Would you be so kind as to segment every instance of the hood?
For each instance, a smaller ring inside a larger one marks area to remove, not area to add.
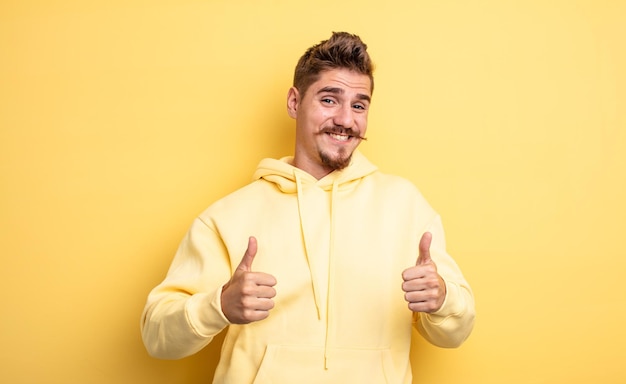
[[[332,172],[319,180],[316,179],[308,173],[293,166],[293,156],[284,157],[278,160],[269,158],[261,160],[253,176],[253,180],[262,179],[275,184],[284,193],[298,193],[298,183],[310,184],[314,184],[326,191],[331,190],[334,186],[340,188],[348,188],[352,183],[357,182],[362,178],[376,171],[377,167],[374,165],[358,151],[354,151],[350,164],[345,168],[341,170]]]

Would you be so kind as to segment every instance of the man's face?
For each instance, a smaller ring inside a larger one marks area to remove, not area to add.
[[[311,85],[303,96],[296,88],[290,88],[288,96],[288,111],[290,116],[296,120],[296,145],[293,165],[306,171],[318,179],[337,169],[341,169],[349,164],[352,154],[366,134],[368,111],[371,99],[371,82],[369,76],[345,69],[332,69],[321,73],[318,80]]]

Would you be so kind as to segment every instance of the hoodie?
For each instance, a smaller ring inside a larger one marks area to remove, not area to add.
[[[474,320],[473,294],[456,263],[447,253],[441,220],[412,183],[402,178],[382,173],[356,150],[350,165],[319,180],[292,165],[292,158],[262,160],[256,170],[253,182],[214,203],[195,220],[179,247],[164,281],[152,290],[148,297],[141,323],[143,341],[151,356],[168,359],[181,358],[198,352],[223,330],[227,328],[214,383],[411,383],[412,376],[409,358],[412,326],[430,343],[443,347],[457,347],[470,335]],[[246,252],[248,236],[256,236],[258,246],[252,269],[273,275],[277,279],[275,305],[267,319],[243,325],[230,324],[221,309],[221,291]],[[408,309],[402,289],[402,271],[416,263],[420,238],[425,231],[432,232],[431,256],[446,284],[447,295],[443,305],[435,314],[413,313]]]

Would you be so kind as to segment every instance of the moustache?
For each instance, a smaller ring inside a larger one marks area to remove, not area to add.
[[[325,128],[320,131],[319,134],[324,134],[331,133],[341,135],[346,135],[362,140],[367,141],[367,138],[362,136],[357,132],[351,129],[352,128],[332,127],[328,127],[330,128]]]

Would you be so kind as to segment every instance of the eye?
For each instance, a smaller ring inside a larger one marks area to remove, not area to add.
[[[334,104],[334,100],[329,98],[322,98],[321,101],[322,103],[329,104]]]
[[[361,110],[366,110],[366,106],[362,104],[358,103],[360,104],[354,104],[353,107],[354,109]]]

